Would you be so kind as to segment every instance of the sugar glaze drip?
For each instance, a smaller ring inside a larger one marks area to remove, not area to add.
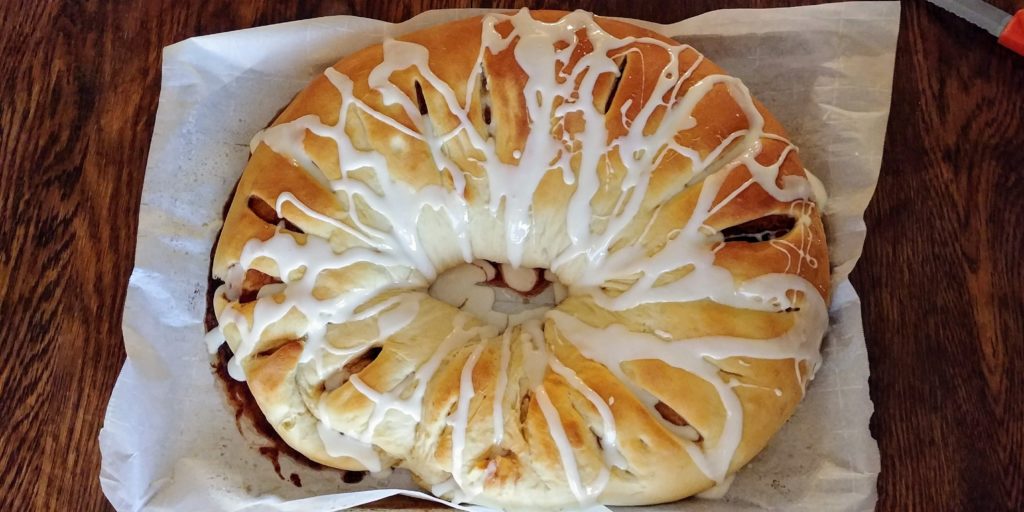
[[[273,202],[279,218],[287,205],[347,236],[348,246],[340,251],[318,236],[299,237],[282,229],[266,241],[251,240],[218,296],[232,300],[244,274],[259,257],[274,261],[285,285],[279,293],[258,298],[250,318],[230,306],[218,314],[219,330],[234,324],[240,338],[229,367],[233,378],[245,380],[241,362],[252,356],[267,328],[295,310],[307,319],[301,362],[312,365],[318,378],[325,379],[366,347],[338,351],[326,342],[327,325],[376,317],[381,341],[413,322],[421,293],[440,272],[417,231],[424,211],[438,212],[456,234],[462,259],[471,263],[475,256],[468,233],[471,205],[465,200],[466,174],[448,157],[444,146],[461,136],[480,154],[489,192],[488,209],[502,220],[508,261],[518,268],[532,224],[531,209],[535,192],[548,171],[561,169],[564,183],[576,186],[566,210],[568,245],[552,259],[551,270],[556,274],[582,262],[583,270],[566,281],[571,295],[587,295],[605,309],[620,311],[649,303],[709,300],[738,308],[771,311],[792,307],[799,291],[804,307],[790,331],[772,341],[717,337],[681,340],[630,331],[618,323],[599,329],[557,310],[546,316],[584,356],[605,366],[633,391],[657,421],[674,433],[704,475],[720,485],[729,478],[729,466],[742,435],[743,410],[733,387],[708,360],[741,356],[765,359],[794,359],[798,382],[805,386],[799,363],[807,362],[811,377],[819,362],[818,345],[827,326],[827,309],[818,292],[805,279],[789,274],[770,274],[735,285],[729,270],[714,265],[716,247],[708,246],[706,221],[747,187],[758,186],[779,201],[792,202],[790,214],[802,222],[810,222],[811,209],[825,200],[815,179],[786,176],[778,186],[779,169],[793,146],[776,135],[764,133],[764,121],[745,86],[732,76],[710,75],[678,94],[704,59],[690,47],[648,38],[617,38],[604,31],[587,12],[575,11],[552,23],[537,21],[524,9],[512,15],[485,15],[478,57],[462,98],[430,69],[428,49],[414,43],[388,39],[383,45],[384,58],[367,79],[388,105],[400,106],[413,128],[372,108],[355,96],[353,80],[331,67],[324,74],[342,98],[337,123],[329,126],[312,114],[266,129],[253,139],[253,150],[263,144],[294,162],[350,204],[357,198],[388,221],[390,229],[373,228],[354,213],[340,220],[316,211],[286,191]],[[549,352],[540,321],[523,323],[521,336],[531,388],[558,452],[571,495],[581,504],[596,503],[616,468],[627,469],[630,463],[618,447],[613,405]],[[390,410],[420,420],[426,387],[447,357],[459,348],[475,344],[461,371],[457,407],[448,420],[452,430],[452,478],[434,490],[468,500],[484,491],[484,480],[467,481],[464,449],[470,403],[475,395],[472,374],[487,339],[499,334],[490,327],[467,328],[468,315],[458,315],[451,333],[409,381],[389,390],[376,390],[353,374],[348,382],[375,405],[364,431],[343,433],[331,428],[323,401],[316,410],[318,433],[330,455],[352,457],[373,471],[382,469],[373,434]],[[690,427],[676,427],[654,412],[655,397],[633,385],[620,366],[635,359],[657,359],[698,376],[714,387],[727,413],[722,435],[712,447],[697,446]],[[527,76],[524,95],[532,129],[510,163],[498,157],[494,140],[475,129],[470,113],[471,95],[481,77],[485,56],[506,50],[515,41],[515,59]],[[639,246],[611,250],[640,210],[654,170],[671,152],[691,160],[693,185],[702,188],[690,219],[659,252],[647,256]],[[592,97],[599,75],[620,72],[614,56],[639,43],[663,48],[668,61],[644,104],[633,115],[631,99],[618,112],[628,130],[612,140]],[[369,116],[427,147],[439,173],[451,177],[450,187],[432,185],[418,190],[391,177],[383,154],[357,148],[344,130],[353,112]],[[583,482],[573,448],[543,382],[548,369],[586,399],[600,416],[604,467],[590,482]],[[727,136],[706,156],[675,141],[676,133],[695,126],[694,109],[714,87],[723,85],[746,117],[748,126]],[[440,134],[411,98],[389,81],[394,72],[412,67],[443,100],[458,126]],[[370,286],[345,290],[330,299],[317,299],[313,292],[320,272],[366,262],[384,270],[382,279]],[[625,168],[618,199],[602,230],[594,231],[592,199],[599,191],[598,165],[613,157]],[[499,344],[500,360],[491,417],[495,447],[505,441],[505,398],[513,340],[511,328],[492,341]],[[329,180],[319,171],[303,145],[308,132],[337,143],[341,179]],[[811,239],[799,244],[773,240],[773,247],[791,256],[790,266],[818,265],[807,253]],[[727,176],[742,165],[752,177],[723,201],[714,202]],[[777,161],[766,166],[758,161],[764,139],[780,139],[789,145]],[[584,118],[582,131],[556,138],[554,120],[573,114]],[[613,298],[601,289],[605,282],[641,275],[630,288]],[[593,47],[569,69],[556,71],[555,62],[565,66],[579,44],[581,30]],[[659,276],[689,263],[694,270],[672,283],[655,286]],[[352,175],[357,172],[371,172],[381,194]],[[678,69],[684,51],[698,55],[689,69]],[[663,117],[654,133],[644,133],[652,118],[663,107]],[[387,292],[396,297],[373,305],[372,301]],[[497,27],[505,22],[512,26],[504,36]],[[574,175],[571,158],[581,157]],[[571,151],[574,142],[584,150]]]

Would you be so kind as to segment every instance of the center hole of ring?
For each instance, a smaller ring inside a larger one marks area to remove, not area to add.
[[[516,268],[510,265],[481,260],[470,263],[463,263],[441,273],[431,285],[428,291],[429,295],[476,317],[502,331],[508,328],[533,319],[543,319],[544,314],[563,300],[566,295],[566,289],[551,272],[544,269]]]

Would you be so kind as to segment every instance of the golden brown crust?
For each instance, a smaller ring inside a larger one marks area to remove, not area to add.
[[[566,461],[526,371],[530,333],[515,327],[503,403],[505,433],[500,449],[493,447],[494,402],[498,394],[502,340],[491,332],[467,340],[446,354],[425,389],[420,419],[393,409],[382,416],[372,439],[385,464],[395,461],[412,470],[425,485],[438,485],[453,474],[454,437],[450,419],[459,406],[464,370],[474,391],[467,404],[464,478],[483,481],[480,501],[507,507],[565,504],[574,497],[567,491]],[[372,359],[346,368],[339,382],[328,385],[301,358],[308,319],[295,309],[264,330],[243,366],[256,400],[287,443],[318,462],[345,469],[364,469],[356,458],[329,455],[315,430],[318,421],[355,437],[371,423],[377,402],[355,387],[350,377],[383,394],[417,380],[417,373],[458,329],[480,328],[479,322],[428,296],[416,294],[417,312],[406,327],[381,340],[378,325],[355,320],[328,326],[326,340],[335,355],[357,347],[381,347]],[[654,359],[628,361],[620,367],[632,384],[625,383],[606,366],[585,356],[550,319],[542,331],[553,354],[610,407],[628,469],[613,468],[601,502],[624,505],[659,503],[693,495],[714,485],[688,452],[687,445],[665,422],[692,427],[699,436],[697,447],[710,448],[722,441],[726,410],[716,389],[703,377]],[[703,222],[707,237],[720,239],[713,264],[727,270],[737,284],[774,273],[800,276],[828,300],[829,267],[821,213],[811,199],[781,200],[761,186],[752,186],[758,167],[778,165],[775,184],[781,188],[789,177],[804,177],[804,170],[779,123],[758,103],[765,129],[754,160],[732,163],[711,204],[719,207]],[[300,246],[313,238],[325,240],[335,252],[366,245],[349,231],[363,224],[387,231],[390,220],[363,203],[331,190],[329,182],[343,178],[336,140],[306,130],[301,140],[304,155],[281,154],[263,142],[254,149],[228,211],[213,263],[213,275],[226,280],[253,240],[268,241],[282,229],[251,198],[276,208]],[[523,92],[528,79],[512,47],[482,56],[483,79],[473,81],[483,23],[478,16],[401,37],[429,50],[429,69],[465,104],[470,127],[483,137],[493,137],[497,160],[517,163],[533,128]],[[454,190],[453,178],[441,169],[430,146],[412,133],[424,128],[398,103],[389,101],[371,81],[387,50],[379,44],[343,58],[332,68],[352,81],[352,93],[366,108],[350,108],[342,132],[355,149],[381,156],[391,179],[419,191],[432,187]],[[783,336],[795,326],[795,314],[739,308],[709,300],[647,303],[616,312],[578,295],[557,308],[596,329],[619,324],[634,332],[663,333],[677,340],[728,336],[766,341]],[[744,416],[742,437],[728,467],[733,472],[755,456],[795,410],[810,370],[793,358],[730,357],[711,361],[733,385]],[[641,204],[610,251],[636,246],[653,255],[667,246],[695,212],[705,186],[691,158],[666,146],[654,169]],[[649,102],[668,61],[661,45],[639,41],[612,55],[622,66],[622,77],[607,72],[597,78],[592,103],[603,111],[608,143],[629,133],[629,125]],[[676,131],[672,140],[701,158],[724,164],[746,143],[741,137],[722,146],[734,134],[753,129],[734,91],[724,83],[712,86],[692,110],[693,123]],[[600,411],[562,375],[546,370],[541,383],[572,449],[581,482],[595,481],[604,467]],[[444,145],[444,154],[468,179],[463,195],[470,207],[468,231],[476,257],[502,262],[508,252],[500,219],[487,210],[490,191],[482,153],[461,132]],[[533,195],[533,229],[523,242],[523,266],[546,267],[571,244],[565,217],[575,186],[562,180],[562,170],[551,169]],[[390,72],[388,82],[427,113],[422,118],[435,133],[449,133],[461,124],[439,89],[414,66]],[[319,76],[276,118],[273,127],[310,117],[327,126],[339,124],[343,98],[328,76]],[[383,280],[389,270],[367,263],[324,271],[315,282],[318,301]],[[591,202],[595,227],[621,202],[625,167],[620,156],[611,155],[595,167],[603,183]],[[723,231],[770,216],[794,218],[793,228],[770,241],[753,242],[723,239]],[[679,52],[677,99],[722,70],[692,49]],[[430,258],[440,270],[462,261],[453,229],[424,222],[416,229],[429,235]],[[676,42],[623,22],[598,18],[599,26],[615,37],[649,38],[673,46]],[[270,277],[259,282],[291,281],[271,258],[258,257],[247,264]],[[221,296],[217,314],[236,312],[252,325],[255,305]],[[657,108],[643,131],[647,136],[659,129],[670,108]],[[576,135],[586,128],[582,118],[568,115],[558,129]],[[575,66],[594,46],[585,39],[564,68]],[[223,327],[233,350],[243,343],[238,325]],[[554,23],[567,13],[536,10],[532,17]],[[585,270],[571,261],[560,275],[570,282]],[[280,197],[285,193],[332,222],[325,222]],[[370,173],[348,175],[380,192]],[[349,356],[329,355],[325,364],[341,367]],[[628,280],[605,284],[620,293],[633,283]],[[651,408],[634,390],[654,396],[659,406]],[[499,35],[513,30],[509,21],[496,24]],[[682,279],[691,269],[683,268],[664,279]],[[465,370],[479,343],[475,366]],[[271,294],[267,300],[285,301],[284,294]],[[808,302],[797,293],[796,308]],[[569,171],[580,173],[578,157]]]

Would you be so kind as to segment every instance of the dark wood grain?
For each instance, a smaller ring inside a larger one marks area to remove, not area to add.
[[[398,22],[428,8],[479,6],[466,1],[270,1],[206,0],[128,2],[0,1],[0,345],[4,362],[0,373],[0,510],[110,510],[99,488],[97,437],[108,397],[125,355],[119,326],[127,280],[132,267],[139,200],[159,89],[161,47],[192,36],[330,14],[352,14]],[[992,37],[935,7],[916,0],[904,3],[891,117],[880,183],[867,217],[870,234],[854,282],[862,296],[872,375],[870,384],[876,412],[871,425],[882,451],[879,510],[1024,510],[1024,88],[1024,59],[998,47]],[[571,3],[598,13],[670,22],[720,7],[763,7],[809,3],[801,1],[731,1],[645,2],[609,0]],[[532,2],[531,8],[568,8],[569,1]],[[1024,7],[1023,0],[994,1],[1006,10]],[[498,2],[484,6],[515,7],[519,2]]]

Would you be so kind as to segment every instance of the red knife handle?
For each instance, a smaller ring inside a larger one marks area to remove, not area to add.
[[[1009,22],[1000,35],[999,39],[999,43],[1021,55],[1024,55],[1024,9],[1019,9]]]

